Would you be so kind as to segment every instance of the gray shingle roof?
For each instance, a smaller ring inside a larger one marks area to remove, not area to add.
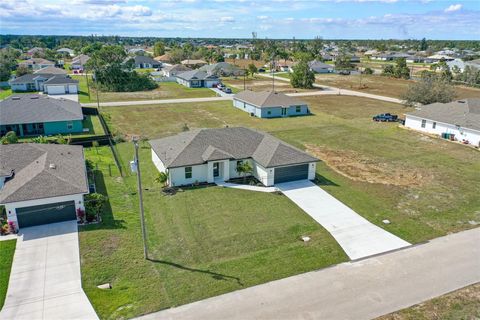
[[[4,186],[0,191],[0,204],[21,201],[76,194],[88,193],[88,189],[85,168],[83,150],[83,146],[77,146],[46,144],[38,144],[29,143],[25,144],[0,145],[0,171],[7,172],[7,171],[14,172],[13,178],[7,181]],[[54,169],[50,168],[51,163],[55,165]]]
[[[0,125],[13,124],[18,124],[44,122],[64,121],[83,120],[83,115],[80,103],[65,99],[56,99],[41,95],[23,95],[12,96],[0,102]]]
[[[218,76],[226,76],[239,75],[243,75],[244,71],[238,67],[232,64],[225,62],[221,62],[217,63],[208,65],[205,65],[199,68],[199,70],[207,72],[209,74],[214,74]]]
[[[159,65],[162,63],[158,61],[157,61],[150,57],[148,56],[144,56],[138,55],[134,57],[134,60],[135,64],[142,64],[146,63],[154,65]]]
[[[44,82],[44,85],[66,84],[78,84],[79,82],[80,81],[61,75],[55,75]]]
[[[214,75],[210,75],[203,71],[197,70],[194,70],[190,71],[184,72],[176,74],[176,77],[189,81],[190,80],[204,80],[208,79],[210,80],[214,80],[218,79],[218,77]]]
[[[53,74],[35,73],[31,74],[26,74],[22,76],[18,77],[13,80],[9,81],[10,84],[32,83],[34,82],[34,79],[39,78],[43,78],[44,80],[49,79],[49,78],[54,76]]]
[[[62,75],[66,75],[67,73],[67,71],[63,69],[51,66],[49,66],[35,71],[34,74],[50,74],[55,75],[53,74]]]
[[[284,94],[279,92],[267,91],[258,92],[247,90],[234,95],[233,99],[242,101],[256,106],[260,108],[269,107],[286,107],[298,105],[306,105],[306,103],[296,98],[288,96]]]
[[[335,66],[331,65],[321,62],[322,61],[312,60],[314,61],[310,61],[308,64],[310,68],[327,69],[333,69],[334,67]]]
[[[87,61],[91,58],[87,55],[81,54],[72,59],[72,65],[83,65],[87,63]]]
[[[210,129],[199,129],[186,132],[173,136],[150,141],[151,147],[167,168],[178,167],[202,164],[208,161],[226,159],[241,159],[252,158],[265,168],[318,161],[318,159],[266,133],[242,127],[234,128]]]
[[[447,103],[435,103],[428,105],[422,106],[421,109],[406,114],[426,119],[454,125],[458,125],[463,128],[467,128],[480,131],[480,98],[472,98],[470,99],[465,99]]]
[[[191,71],[192,69],[184,65],[180,64],[174,64],[176,65],[166,66],[162,69],[168,72],[178,72]]]

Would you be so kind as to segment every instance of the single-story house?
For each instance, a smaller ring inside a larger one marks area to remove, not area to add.
[[[135,68],[141,69],[148,68],[160,68],[162,65],[162,63],[148,56],[147,56],[138,55],[133,58],[134,62]]]
[[[254,92],[256,91],[245,90],[233,96],[233,106],[248,113],[253,116],[261,118],[266,118],[285,117],[306,115],[310,113],[308,105],[304,102],[294,97],[288,96],[283,93],[270,91]]]
[[[220,79],[216,76],[212,74],[207,74],[206,72],[198,70],[193,70],[191,71],[183,72],[176,75],[177,82],[187,87],[194,88],[198,88],[202,87],[209,88],[213,87],[215,85],[220,83]]]
[[[89,56],[84,54],[81,54],[72,59],[71,68],[73,70],[84,70],[87,62],[90,58]]]
[[[202,60],[194,59],[187,59],[182,61],[181,60],[181,65],[182,64],[191,68],[195,68],[200,67],[207,64],[208,63]]]
[[[169,63],[171,62],[171,58],[169,54],[167,53],[165,54],[160,56],[154,57],[154,60],[159,61],[163,63]]]
[[[253,169],[251,174],[266,186],[271,186],[277,183],[307,179],[315,179],[316,163],[320,160],[266,133],[242,127],[235,128],[209,129],[200,129],[184,132],[177,135],[150,141],[152,152],[152,160],[158,171],[167,173],[169,186],[178,186],[204,182],[213,183],[218,180],[227,181],[233,178],[241,177],[236,168],[244,162],[249,162]]]
[[[75,80],[64,74],[40,73],[34,73],[32,74],[27,74],[9,81],[12,91],[18,92],[41,91],[48,94],[77,94],[78,92],[79,81]]]
[[[49,135],[79,133],[83,132],[83,125],[82,121],[84,118],[82,111],[81,105],[77,102],[61,98],[59,99],[52,98],[45,95],[31,94],[24,94],[26,95],[11,96],[4,100],[0,101],[0,135],[3,135],[10,131],[14,131],[19,136],[28,136]]]
[[[44,69],[42,68],[51,67],[55,67],[55,62],[50,61],[42,58],[33,58],[29,59],[19,63],[19,66],[25,66],[30,69],[35,70]]]
[[[175,77],[177,74],[188,71],[191,71],[192,69],[184,65],[180,64],[176,64],[174,65],[162,67],[162,74],[166,77]]]
[[[37,74],[45,74],[62,75],[67,75],[67,71],[64,69],[56,67],[50,67],[52,66],[37,70],[32,73]]]
[[[327,64],[316,60],[313,60],[308,63],[310,70],[316,73],[333,73],[335,69],[334,65]]]
[[[236,66],[227,62],[220,62],[215,64],[205,65],[198,69],[206,72],[209,74],[213,74],[220,77],[221,76],[243,76],[244,72],[245,71]]]
[[[77,219],[77,210],[85,210],[84,201],[84,195],[88,193],[88,188],[84,155],[82,146],[25,143],[21,144],[0,145],[0,152],[2,156],[0,160],[0,204],[5,206],[8,221],[12,221],[16,228],[21,228],[44,224]]]
[[[30,49],[27,52],[26,51],[27,55],[32,56],[38,53],[38,54],[42,54],[43,55],[45,50],[44,48],[38,47],[34,47]]]
[[[56,52],[61,54],[67,56],[67,55],[73,57],[74,55],[74,50],[73,50],[69,48],[59,48],[61,49],[57,49]]]
[[[443,135],[448,133],[448,137],[461,142],[467,142],[472,145],[480,146],[480,98],[471,98],[469,99],[463,99],[448,103],[437,103],[421,106],[418,110],[406,114],[405,126],[412,129],[432,134]]]

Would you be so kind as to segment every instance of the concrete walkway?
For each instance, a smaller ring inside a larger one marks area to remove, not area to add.
[[[353,260],[362,258],[377,254],[402,248],[410,245],[409,243],[373,224],[359,215],[351,209],[312,182],[307,180],[300,180],[291,182],[276,184],[276,187],[321,225],[331,234],[344,250],[349,257]]]
[[[340,264],[336,266],[283,279],[226,294],[190,304],[141,317],[142,320],[163,319],[175,320],[218,319],[298,319],[359,320],[370,319],[411,306],[480,281],[480,228],[435,239],[428,243],[359,261]],[[288,261],[279,261],[279,263],[288,263]]]
[[[77,221],[64,222],[20,229],[21,235],[18,237],[13,262],[5,304],[0,314],[0,319],[51,320],[62,319],[80,319],[85,320],[98,319],[96,314],[81,286],[80,262],[77,226]]]
[[[273,187],[266,187],[256,186],[246,185],[231,183],[220,181],[215,181],[215,182],[218,186],[230,188],[246,190],[251,191],[261,192],[265,192],[269,193],[279,191],[277,188]]]

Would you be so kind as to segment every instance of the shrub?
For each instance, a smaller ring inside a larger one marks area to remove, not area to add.
[[[18,142],[18,138],[15,132],[13,131],[8,131],[0,140],[1,144],[14,144]]]
[[[85,221],[85,211],[80,208],[79,207],[76,211],[77,219],[80,223],[84,223]]]
[[[87,221],[90,222],[96,219],[98,220],[98,217],[102,211],[105,203],[107,199],[104,195],[97,193],[92,193],[85,196],[85,200],[86,216]]]

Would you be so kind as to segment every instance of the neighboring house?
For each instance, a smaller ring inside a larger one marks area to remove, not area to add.
[[[450,103],[436,103],[420,107],[420,109],[406,114],[405,126],[409,128],[436,135],[449,134],[450,139],[453,134],[453,139],[462,142],[468,141],[468,143],[476,146],[480,146],[480,98],[473,98],[455,101]]]
[[[163,67],[162,72],[165,77],[175,77],[177,74],[188,71],[192,71],[192,69],[184,65],[180,64],[175,64],[175,65]]]
[[[84,131],[82,121],[84,118],[80,104],[76,102],[62,98],[58,99],[53,98],[43,95],[32,94],[28,95],[11,96],[4,100],[0,101],[0,135],[4,135],[10,131],[14,131],[19,136],[30,136],[80,133]]]
[[[25,143],[21,144],[0,145],[0,191],[0,204],[5,206],[8,221],[12,221],[16,228],[20,228],[44,224],[77,219],[77,210],[85,210],[83,195],[88,194],[88,189],[84,155],[82,146]]]
[[[450,61],[446,61],[447,66],[452,70],[455,66],[456,67],[461,71],[459,72],[463,72],[465,68],[466,64],[462,59],[457,59]]]
[[[68,72],[64,69],[59,68],[50,66],[42,69],[37,70],[32,73],[37,74],[45,74],[62,75],[66,75],[67,73]]]
[[[28,56],[32,56],[37,53],[42,54],[42,56],[45,50],[44,48],[38,47],[34,47],[30,49],[26,52]]]
[[[269,91],[258,92],[247,90],[234,95],[233,100],[233,106],[248,113],[253,116],[261,118],[272,118],[279,117],[300,116],[309,114],[310,112],[307,104],[297,98],[288,96],[282,93]]]
[[[157,61],[152,58],[148,56],[144,56],[139,55],[137,56],[133,57],[134,61],[135,68],[141,69],[148,68],[160,68],[162,65],[162,63],[158,61]]]
[[[74,55],[74,50],[73,50],[69,48],[61,48],[57,50],[56,51],[56,52],[61,54],[67,56],[73,57]]]
[[[360,57],[355,55],[352,55],[350,58],[350,62],[353,63],[360,63]]]
[[[443,60],[444,61],[451,61],[455,59],[454,57],[449,56],[441,54],[434,54],[436,55],[429,56],[428,59],[429,59],[433,62],[438,62]]]
[[[169,63],[171,62],[171,58],[169,54],[167,52],[166,54],[159,56],[155,57],[154,60],[159,61],[163,63]]]
[[[27,74],[9,81],[10,86],[13,92],[22,92],[41,91],[48,94],[77,94],[78,92],[79,81],[75,80],[64,74],[40,73],[35,73],[31,74]]]
[[[241,176],[235,169],[243,162],[249,162],[253,170],[252,175],[260,181],[263,185],[268,186],[283,182],[315,178],[316,163],[320,160],[266,133],[246,128],[239,127],[237,128],[207,129],[199,129],[181,133],[177,135],[150,141],[152,149],[152,160],[158,171],[167,173],[169,186],[177,186],[208,182],[212,183],[216,181],[227,181]]]
[[[199,70],[207,72],[209,74],[213,74],[220,77],[221,76],[241,76],[244,74],[244,70],[243,70],[232,64],[225,62],[220,62],[218,63],[202,66]]]
[[[87,62],[90,58],[88,55],[81,54],[72,59],[71,68],[73,70],[84,70]]]
[[[308,63],[310,70],[316,73],[333,73],[335,69],[333,65],[328,64],[315,60]]]
[[[200,67],[207,64],[208,63],[202,60],[192,59],[187,59],[182,61],[181,60],[181,65],[182,64],[186,66],[191,68],[195,68]]]
[[[210,88],[220,83],[220,79],[214,75],[210,75],[203,71],[197,70],[193,70],[191,71],[184,72],[176,74],[177,81],[178,83],[191,88],[202,88],[200,87]]]
[[[33,70],[37,70],[42,69],[48,67],[55,67],[55,62],[50,61],[42,58],[32,58],[25,61],[19,63],[19,66],[24,66],[28,68]]]

